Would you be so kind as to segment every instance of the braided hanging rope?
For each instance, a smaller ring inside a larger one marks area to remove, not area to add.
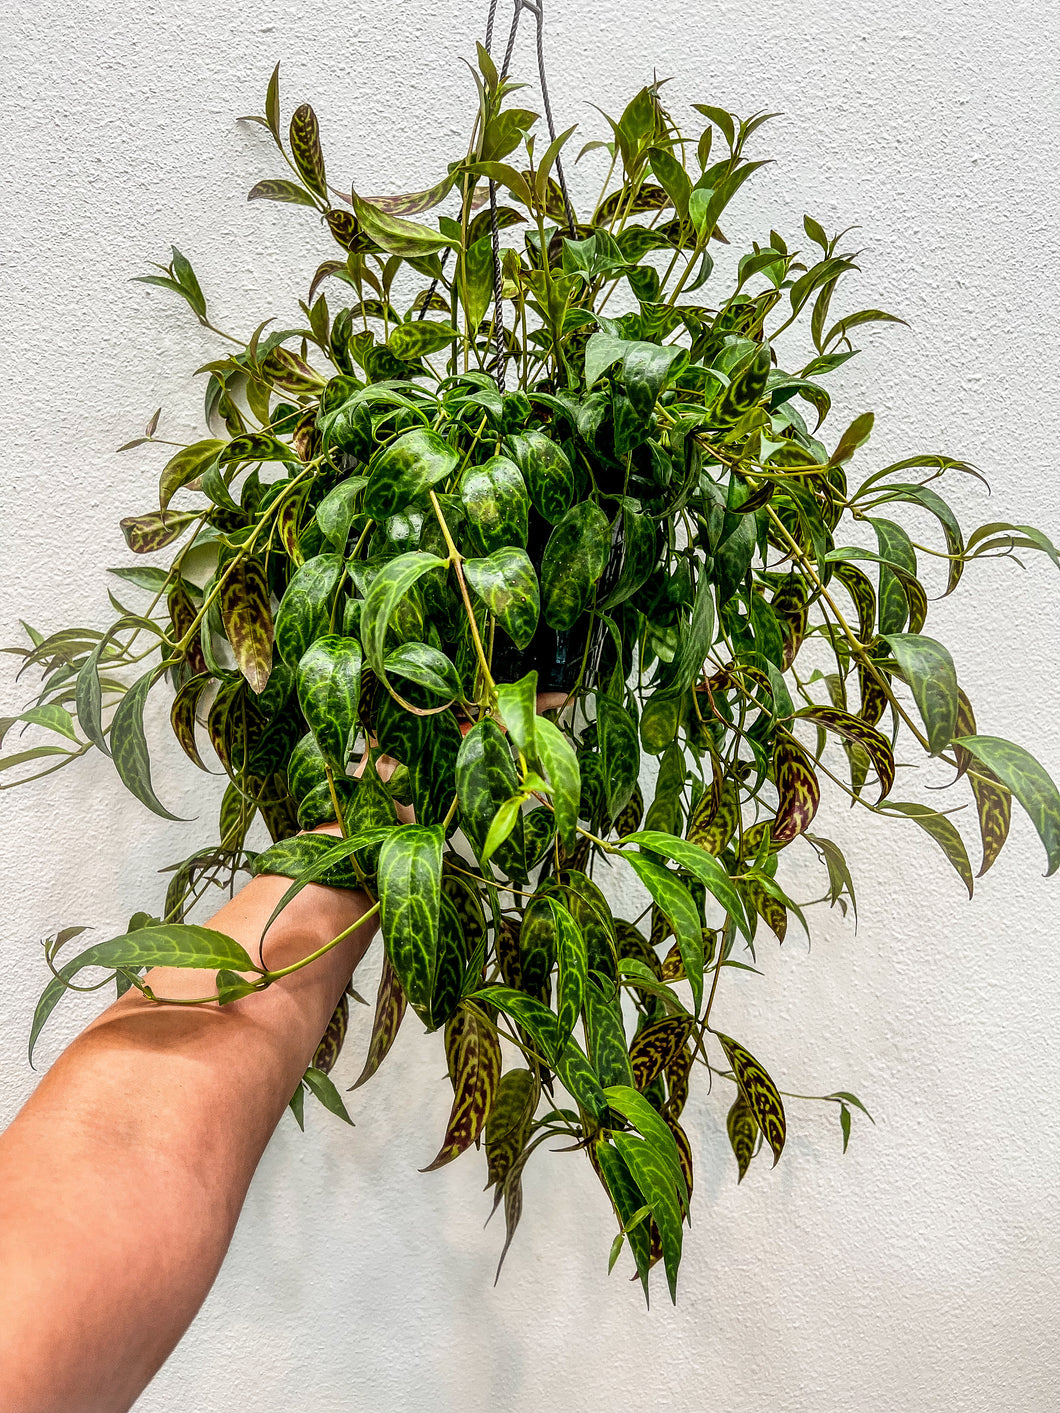
[[[536,23],[536,49],[539,81],[550,141],[555,143],[556,133],[544,62],[544,0],[514,0],[514,8],[503,63],[498,75],[502,82],[507,76],[512,60],[519,21],[523,10],[528,10],[534,15]],[[494,312],[493,327],[495,350],[494,373],[500,392],[505,392],[505,367],[507,356],[502,306],[502,290],[503,286],[496,193],[498,185],[492,179],[489,183],[491,241],[493,258],[494,292]],[[561,158],[557,155],[555,166],[562,197],[568,230],[572,238],[576,235],[577,225],[564,174]],[[498,0],[490,0],[485,42],[487,53],[491,50]],[[542,258],[547,259],[547,251],[542,251]]]

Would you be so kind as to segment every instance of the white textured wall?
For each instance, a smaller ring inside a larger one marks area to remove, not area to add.
[[[611,1215],[582,1159],[541,1156],[527,1171],[526,1213],[499,1289],[490,1288],[500,1231],[485,1231],[474,1157],[421,1176],[449,1107],[439,1044],[408,1024],[376,1081],[353,1097],[354,1132],[311,1107],[305,1138],[286,1120],[264,1159],[223,1273],[192,1331],[138,1406],[146,1413],[313,1413],[324,1407],[382,1413],[724,1408],[733,1413],[1047,1413],[1058,1401],[1060,954],[1053,924],[1060,886],[1041,881],[1043,853],[1025,818],[973,904],[915,830],[831,810],[825,830],[846,841],[863,905],[860,931],[821,910],[812,953],[797,938],[760,948],[767,977],[729,977],[715,1016],[795,1092],[853,1088],[874,1111],[842,1158],[834,1110],[790,1101],[788,1152],[775,1172],[759,1161],[739,1190],[724,1139],[721,1095],[689,1107],[699,1190],[676,1313],[661,1297],[647,1315],[635,1289],[605,1274]],[[125,281],[176,242],[193,260],[221,324],[243,329],[287,311],[330,245],[306,212],[245,204],[244,191],[275,168],[262,135],[232,121],[259,106],[271,64],[283,57],[286,98],[315,102],[334,172],[350,171],[364,190],[406,190],[433,180],[462,140],[470,84],[459,62],[483,21],[480,3],[382,5],[233,0],[229,4],[34,0],[5,15],[0,89],[6,156],[0,219],[3,396],[0,400],[0,641],[14,642],[19,615],[45,628],[107,621],[103,567],[129,561],[115,526],[120,515],[150,507],[158,464],[153,454],[112,455],[160,402],[169,435],[195,437],[201,394],[189,371],[215,347],[171,300]],[[1056,73],[1060,11],[1038,3],[780,0],[771,5],[555,4],[549,42],[557,115],[594,129],[590,100],[613,110],[652,73],[674,74],[668,100],[784,111],[755,143],[776,159],[737,200],[729,235],[797,237],[804,210],[832,229],[857,222],[865,258],[845,297],[900,313],[912,326],[867,334],[864,354],[842,371],[837,420],[874,405],[878,428],[866,468],[917,450],[945,449],[982,465],[995,487],[992,501],[971,482],[950,488],[967,518],[1029,520],[1060,533],[1055,327],[1060,313],[1060,114]],[[28,792],[1,793],[0,1117],[12,1114],[34,1083],[23,1056],[31,1008],[45,977],[38,939],[66,922],[116,929],[161,887],[154,870],[188,851],[195,827],[163,824],[118,790],[110,765],[97,759]],[[1056,570],[984,565],[930,619],[950,644],[984,730],[1036,742],[1045,765],[1060,775]],[[161,795],[182,814],[212,813],[203,781],[173,751],[157,775]],[[91,996],[63,1002],[40,1048],[45,1063],[101,1003]],[[337,1077],[352,1080],[367,1038],[362,1015]],[[23,700],[4,666],[0,714]]]

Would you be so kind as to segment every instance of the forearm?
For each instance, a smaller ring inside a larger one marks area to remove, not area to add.
[[[0,1403],[6,1413],[104,1413],[127,1409],[167,1356],[200,1306],[224,1257],[253,1171],[375,927],[370,921],[323,957],[263,991],[224,1006],[157,1006],[132,991],[113,1005],[66,1050],[0,1141]],[[368,906],[364,896],[310,886],[278,920],[266,938],[265,961],[275,970],[307,954],[355,923]],[[251,882],[210,923],[256,952],[262,925],[286,886],[286,880],[264,877]],[[154,993],[175,998],[209,995],[214,988],[210,972],[164,969],[148,974]]]

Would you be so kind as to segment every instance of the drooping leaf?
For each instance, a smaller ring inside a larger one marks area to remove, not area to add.
[[[228,568],[220,585],[219,603],[224,628],[240,669],[253,691],[260,694],[264,689],[272,669],[272,650],[274,630],[266,570],[261,560],[253,557],[241,557]]]
[[[929,747],[932,755],[937,755],[948,746],[956,730],[958,706],[958,687],[956,673],[951,655],[943,645],[930,638],[916,634],[891,633],[882,635],[910,686],[927,731]]]
[[[403,825],[391,832],[380,847],[378,869],[381,929],[388,956],[408,1001],[421,1016],[429,1017],[437,954],[441,864],[443,832],[439,826]]]
[[[1018,800],[1031,819],[1046,850],[1048,864],[1046,876],[1051,876],[1060,866],[1060,792],[1041,764],[1024,748],[1001,738],[979,735],[967,735],[957,739],[956,744],[967,750],[990,771]]]
[[[472,558],[464,561],[463,570],[469,586],[490,611],[511,640],[521,649],[529,644],[537,628],[540,611],[540,593],[537,576],[526,550],[510,546],[500,548],[483,558]]]
[[[151,669],[137,680],[123,696],[115,712],[110,731],[110,745],[115,767],[125,786],[152,811],[164,818],[172,820],[180,819],[161,804],[152,787],[150,759],[144,730],[143,717],[147,696],[157,676],[157,670]]]
[[[200,476],[217,457],[227,444],[219,439],[204,439],[181,449],[168,461],[161,474],[159,485],[159,507],[161,512],[165,512],[175,492]]]
[[[813,820],[820,802],[820,785],[805,752],[791,738],[777,742],[773,759],[774,776],[778,794],[777,815],[771,827],[773,843],[777,845],[786,844],[805,831]]]
[[[391,1048],[405,1013],[407,1003],[405,995],[389,957],[384,956],[376,1003],[372,1034],[365,1063],[360,1075],[351,1088],[356,1089],[372,1077]]]
[[[607,815],[610,820],[616,819],[631,797],[639,775],[640,765],[639,741],[636,723],[624,706],[605,696],[597,694],[597,719]]]
[[[641,854],[625,853],[624,857],[671,924],[676,935],[692,991],[694,1005],[697,1015],[702,1003],[704,957],[702,927],[697,907],[686,887],[673,873]]]
[[[289,581],[278,608],[275,620],[275,641],[282,660],[290,666],[295,668],[313,642],[331,631],[335,596],[343,576],[344,566],[341,556],[333,554],[321,554],[306,560]]]
[[[730,1038],[719,1033],[718,1038],[732,1067],[741,1093],[762,1133],[773,1152],[775,1166],[783,1150],[786,1134],[786,1123],[783,1103],[775,1084],[763,1068],[746,1049]]]
[[[545,621],[551,627],[562,630],[571,628],[591,602],[596,586],[606,567],[611,547],[611,528],[602,510],[592,502],[586,501],[574,506],[559,520],[546,546],[542,562],[541,586],[542,610]]]
[[[120,968],[133,973],[151,967],[184,967],[254,971],[254,965],[244,948],[226,935],[201,926],[181,924],[167,924],[144,927],[93,945],[64,964],[48,984],[39,1000],[32,1023],[29,1045],[29,1056],[31,1064],[35,1043],[45,1022],[75,976],[87,967]]]
[[[833,707],[814,706],[799,710],[796,714],[798,718],[812,721],[833,731],[858,745],[868,753],[877,772],[880,785],[880,800],[888,794],[894,783],[895,767],[893,752],[885,737],[873,727],[848,713]]]
[[[727,1114],[727,1134],[738,1165],[738,1183],[742,1181],[747,1172],[754,1154],[760,1127],[740,1088]]]
[[[446,1054],[454,1092],[453,1104],[445,1135],[437,1156],[423,1171],[432,1171],[450,1162],[477,1140],[488,1118],[499,1083],[502,1063],[500,1045],[494,1032],[477,1008],[467,1005],[461,1007],[445,1027]]]

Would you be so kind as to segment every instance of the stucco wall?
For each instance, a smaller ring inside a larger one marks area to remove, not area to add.
[[[676,1313],[660,1293],[649,1315],[633,1286],[605,1273],[612,1218],[585,1162],[566,1155],[533,1161],[526,1175],[526,1213],[498,1289],[490,1285],[500,1239],[467,1160],[422,1176],[449,1107],[439,1046],[409,1023],[376,1080],[353,1097],[354,1132],[311,1106],[304,1138],[285,1120],[262,1163],[225,1267],[195,1326],[138,1406],[145,1413],[314,1413],[321,1408],[458,1413],[724,1408],[733,1413],[1045,1413],[1060,1402],[1056,1319],[1060,1241],[1057,884],[1042,882],[1043,852],[1021,814],[1009,848],[969,905],[955,876],[912,826],[887,825],[831,807],[821,829],[844,841],[859,885],[860,928],[818,908],[815,944],[762,945],[763,976],[727,980],[716,1016],[797,1093],[852,1089],[873,1109],[843,1158],[834,1110],[790,1101],[788,1150],[775,1172],[762,1160],[738,1189],[718,1095],[689,1110],[699,1190]],[[460,62],[484,20],[480,4],[169,3],[34,2],[5,15],[0,102],[7,148],[0,215],[4,395],[0,401],[0,642],[14,642],[21,615],[42,628],[108,621],[103,568],[129,559],[115,527],[120,515],[151,507],[157,455],[112,453],[162,403],[167,435],[197,436],[201,387],[189,374],[216,346],[168,298],[126,281],[176,242],[192,259],[224,327],[286,317],[330,243],[307,212],[245,204],[245,190],[275,168],[263,135],[232,120],[259,107],[270,68],[282,56],[286,101],[311,99],[321,117],[331,166],[369,191],[414,189],[433,180],[462,141],[471,83]],[[836,421],[872,405],[879,415],[867,467],[919,450],[946,450],[981,465],[995,487],[992,500],[971,480],[950,489],[968,520],[1029,520],[1060,533],[1055,329],[1060,310],[1058,10],[1032,3],[782,0],[770,6],[582,3],[551,7],[549,46],[556,114],[600,136],[591,100],[612,111],[657,68],[675,111],[693,100],[784,112],[756,138],[757,155],[777,157],[737,198],[730,236],[799,235],[804,210],[834,229],[857,222],[864,258],[846,298],[899,313],[911,326],[867,333],[864,353],[841,371]],[[0,1118],[10,1116],[35,1082],[23,1058],[31,1008],[45,977],[38,939],[67,922],[116,930],[163,886],[154,870],[188,852],[196,827],[164,824],[119,791],[109,763],[96,758],[29,791],[0,793]],[[934,614],[985,730],[1023,740],[1060,776],[1056,569],[983,564]],[[180,814],[211,816],[220,785],[183,767],[174,747],[157,770],[159,792]],[[45,1064],[102,1002],[94,995],[65,1001],[40,1047]],[[368,1035],[361,1015],[337,1077],[353,1081]],[[23,700],[8,658],[0,671],[0,714]]]

